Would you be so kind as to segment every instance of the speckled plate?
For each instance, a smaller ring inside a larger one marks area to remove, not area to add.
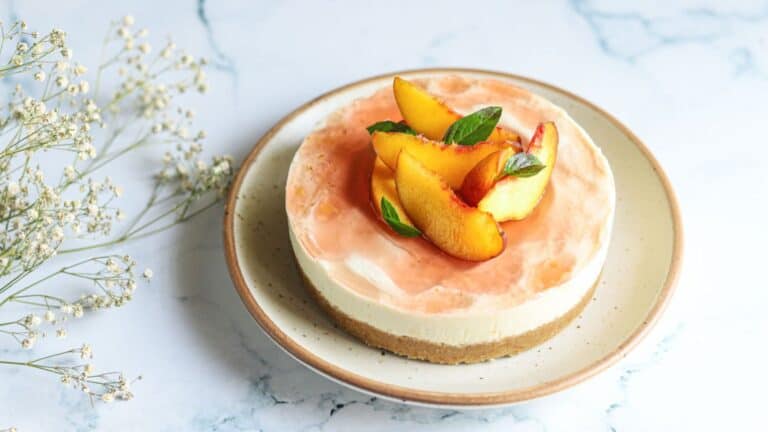
[[[567,388],[603,370],[627,354],[655,322],[669,298],[678,274],[682,252],[682,229],[678,206],[668,179],[646,146],[614,117],[589,102],[569,92],[541,82],[504,73],[459,69],[430,69],[397,73],[408,78],[454,74],[508,81],[542,95],[567,110],[603,150],[613,168],[617,190],[616,218],[608,258],[593,300],[572,324],[544,345],[515,356],[481,364],[448,366],[409,360],[368,347],[334,327],[306,294],[292,255],[284,206],[284,187],[289,164],[300,143],[326,116],[357,98],[367,96],[383,86],[391,85],[392,74],[375,77],[341,87],[306,103],[277,123],[251,150],[236,178],[227,202],[224,232],[226,258],[234,284],[247,308],[264,331],[290,355],[325,376],[359,390],[395,400],[434,405],[466,407],[509,404],[538,397]]]

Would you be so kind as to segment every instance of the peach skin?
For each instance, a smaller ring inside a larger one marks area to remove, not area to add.
[[[545,193],[551,174],[556,162],[558,142],[558,135],[556,125],[550,121],[539,125],[527,148],[527,153],[535,156],[544,164],[544,168],[536,174],[529,177],[503,176],[502,172],[505,164],[511,155],[500,152],[489,155],[468,173],[461,188],[461,196],[471,205],[476,205],[478,209],[490,213],[497,221],[520,220],[528,216],[536,207]]]
[[[473,261],[481,261],[495,257],[503,251],[505,245],[503,232],[490,214],[469,206],[462,201],[439,175],[431,171],[405,150],[399,154],[395,176],[395,182],[400,202],[414,224],[435,245],[448,254],[458,258]]]
[[[400,77],[394,77],[393,90],[398,107],[406,123],[417,132],[432,140],[442,141],[448,128],[463,116],[454,111],[439,100],[415,84]],[[487,140],[494,142],[520,142],[519,136],[510,130],[500,127],[496,127]]]
[[[505,142],[483,142],[470,146],[450,145],[426,139],[424,137],[395,132],[375,132],[372,136],[372,145],[379,158],[391,169],[396,169],[398,156],[404,149],[426,167],[444,178],[451,187],[455,189],[460,188],[467,173],[480,161],[490,154],[505,148],[512,148],[513,143]]]
[[[383,213],[381,206],[382,197],[387,199],[396,210],[401,222],[408,225],[414,225],[408,217],[400,203],[395,184],[394,173],[381,159],[377,157],[374,163],[371,178],[371,199],[380,217]]]

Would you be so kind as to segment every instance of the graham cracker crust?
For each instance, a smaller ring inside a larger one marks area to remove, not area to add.
[[[352,318],[329,303],[316,288],[297,264],[308,291],[315,300],[337,325],[369,346],[384,349],[393,353],[413,359],[442,364],[476,363],[516,354],[536,346],[553,337],[579,315],[592,297],[597,285],[597,281],[581,300],[569,311],[555,320],[520,335],[509,337],[493,342],[459,346],[454,346],[426,341],[406,336],[397,336],[380,330],[366,323]]]

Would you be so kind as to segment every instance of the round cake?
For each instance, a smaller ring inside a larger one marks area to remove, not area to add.
[[[521,220],[500,221],[504,249],[490,259],[471,261],[447,254],[425,236],[410,237],[396,234],[382,219],[377,202],[371,198],[371,177],[377,158],[367,126],[385,119],[397,122],[403,117],[390,87],[353,102],[331,116],[304,140],[293,158],[286,184],[286,207],[293,250],[310,293],[340,327],[370,345],[415,359],[448,364],[477,362],[520,352],[551,338],[577,315],[591,298],[605,260],[611,232],[615,203],[615,189],[612,173],[605,157],[588,135],[563,109],[527,90],[496,80],[477,80],[459,76],[445,76],[413,82],[459,114],[469,114],[489,105],[503,109],[498,126],[519,135],[521,147],[525,147],[539,124],[550,121],[557,127],[557,155],[546,189],[532,212]]]

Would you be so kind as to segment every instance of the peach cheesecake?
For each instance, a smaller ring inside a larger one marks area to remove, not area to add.
[[[329,117],[304,140],[292,160],[285,188],[290,240],[309,292],[341,328],[370,345],[412,358],[451,364],[483,361],[520,352],[551,338],[574,318],[591,299],[607,253],[615,205],[614,179],[606,159],[590,137],[563,109],[529,91],[501,81],[450,76],[410,81],[396,77],[393,86],[351,103]]]

